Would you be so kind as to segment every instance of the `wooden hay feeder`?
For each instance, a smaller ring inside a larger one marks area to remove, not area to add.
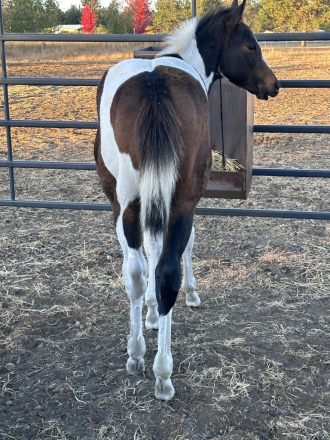
[[[213,167],[207,187],[203,197],[214,198],[239,199],[246,199],[251,188],[252,176],[253,148],[253,132],[254,98],[250,93],[230,83],[226,78],[214,82],[209,96],[210,114],[210,134],[213,153]],[[134,58],[153,59],[157,53],[161,50],[161,46],[151,46],[134,51]],[[214,163],[223,163],[223,153],[225,157],[225,170],[214,171]],[[221,112],[223,120],[221,124]]]

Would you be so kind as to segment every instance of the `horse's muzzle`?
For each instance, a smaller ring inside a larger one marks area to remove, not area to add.
[[[280,87],[279,81],[277,79],[271,86],[265,85],[262,86],[256,96],[257,96],[258,99],[267,100],[269,96],[274,97],[278,95]]]

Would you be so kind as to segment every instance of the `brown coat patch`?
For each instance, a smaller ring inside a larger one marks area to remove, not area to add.
[[[196,205],[205,190],[208,180],[211,163],[211,154],[209,132],[209,109],[206,95],[200,83],[189,74],[179,69],[165,66],[158,66],[155,70],[164,77],[166,85],[169,90],[171,100],[181,122],[180,130],[183,141],[181,159],[179,169],[179,179],[176,191],[175,197],[184,200]],[[119,87],[114,97],[110,113],[110,118],[117,144],[120,152],[129,154],[135,169],[139,170],[139,163],[137,151],[137,144],[135,134],[137,130],[136,124],[144,96],[140,86],[145,71],[128,80]]]

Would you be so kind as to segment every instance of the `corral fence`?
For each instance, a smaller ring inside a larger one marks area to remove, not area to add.
[[[15,189],[14,168],[23,168],[63,169],[82,170],[96,170],[95,163],[37,161],[27,160],[13,160],[11,128],[16,127],[97,129],[97,122],[93,121],[25,120],[11,119],[8,95],[8,86],[22,85],[41,86],[97,86],[99,81],[95,79],[73,78],[47,78],[7,77],[5,42],[31,41],[38,42],[136,42],[147,43],[162,42],[166,35],[156,34],[139,35],[125,34],[94,34],[90,35],[84,34],[79,35],[67,34],[4,34],[3,29],[2,9],[0,0],[0,30],[2,75],[0,82],[3,86],[5,119],[0,119],[0,125],[6,128],[8,160],[0,160],[0,167],[8,167],[11,199],[0,199],[0,206],[65,209],[88,210],[100,210],[111,211],[110,204],[94,203],[64,202],[15,199]],[[238,209],[222,208],[196,208],[196,214],[207,215],[268,217],[330,220],[330,212],[281,210]],[[299,42],[304,41],[311,42],[315,41],[330,42],[330,32],[317,32],[313,33],[268,33],[254,34],[259,42]],[[297,169],[259,168],[253,168],[253,176],[264,176],[330,178],[330,170]],[[330,126],[300,125],[254,125],[254,132],[265,133],[330,133]],[[281,88],[330,88],[330,80],[280,80]],[[196,16],[196,4],[193,0],[192,12]]]

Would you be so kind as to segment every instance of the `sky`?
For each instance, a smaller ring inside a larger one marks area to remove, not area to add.
[[[58,0],[59,5],[61,9],[61,10],[65,11],[65,10],[69,9],[72,4],[78,7],[79,6],[81,5],[81,1],[79,0]],[[102,6],[108,6],[111,0],[100,0],[101,7]]]

